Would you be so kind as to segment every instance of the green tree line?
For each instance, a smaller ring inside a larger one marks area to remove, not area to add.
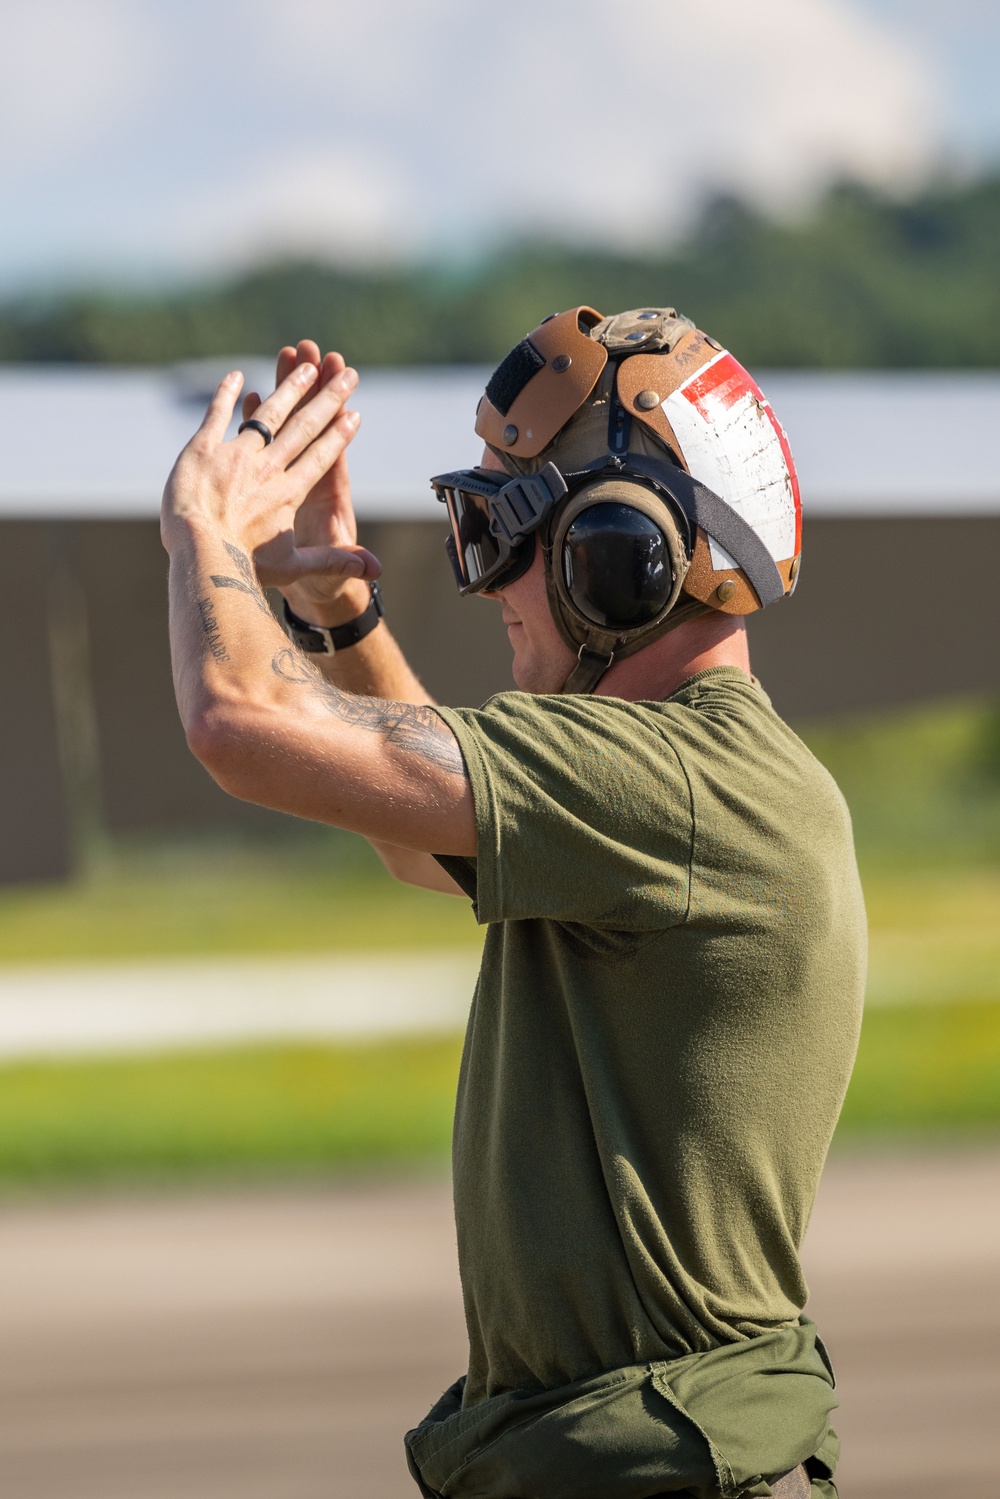
[[[809,215],[793,222],[772,220],[735,199],[717,200],[706,210],[687,241],[659,255],[633,256],[557,243],[508,245],[473,265],[351,269],[310,262],[265,265],[222,281],[145,295],[97,291],[14,299],[0,305],[0,360],[151,364],[208,356],[264,354],[307,334],[365,366],[493,361],[548,312],[581,302],[609,312],[646,304],[675,306],[757,366],[896,367],[979,367],[1000,365],[1000,174],[975,181],[931,186],[901,202],[849,183],[832,190]]]

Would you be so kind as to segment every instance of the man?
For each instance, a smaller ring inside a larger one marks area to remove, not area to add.
[[[234,795],[365,834],[400,878],[469,896],[488,931],[460,1077],[454,1152],[456,1219],[470,1346],[469,1371],[406,1439],[411,1470],[424,1494],[512,1499],[641,1499],[666,1492],[713,1496],[833,1494],[832,1372],[810,1321],[798,1253],[855,1052],[864,975],[864,919],[847,812],[829,777],[776,715],[750,673],[744,615],[792,591],[799,567],[799,497],[787,442],[763,395],[733,358],[671,309],[643,309],[608,319],[582,307],[546,320],[513,350],[491,379],[476,420],[487,444],[482,466],[433,481],[451,519],[450,554],[461,589],[501,601],[518,688],[475,710],[435,709],[381,621],[374,557],[357,545],[343,455],[358,423],[344,408],[357,376],[309,343],[282,352],[274,395],[247,398],[240,436],[224,442],[240,379],[228,375],[166,486],[162,533],[171,558],[171,631],[178,701],[192,750]],[[290,644],[273,619],[260,584],[283,590]]]

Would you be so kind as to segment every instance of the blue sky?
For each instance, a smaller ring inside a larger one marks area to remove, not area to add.
[[[167,0],[0,0],[0,186],[4,206],[0,247],[0,291],[68,282],[151,281],[221,273],[278,253],[306,253],[360,263],[426,255],[465,256],[512,235],[535,233],[641,249],[679,236],[707,194],[734,190],[777,212],[795,212],[835,177],[849,175],[900,190],[941,169],[973,171],[1000,159],[1000,0],[727,0],[505,0],[503,7],[452,0]]]
[[[910,38],[918,47],[926,63],[938,77],[944,110],[941,122],[941,140],[949,155],[969,163],[1000,162],[1000,0],[864,0],[863,10]]]

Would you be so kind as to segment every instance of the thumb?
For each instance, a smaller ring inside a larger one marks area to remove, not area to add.
[[[295,548],[293,565],[297,577],[321,575],[374,579],[380,576],[382,569],[379,559],[364,547],[353,545],[343,547],[321,546],[308,546]]]

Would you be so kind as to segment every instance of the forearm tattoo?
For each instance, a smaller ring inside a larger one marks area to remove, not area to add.
[[[216,588],[227,588],[239,591],[251,597],[259,609],[269,617],[273,617],[265,596],[260,586],[252,561],[246,552],[225,541],[224,546],[238,569],[241,577],[234,577],[226,575],[211,575],[211,581]]]
[[[210,652],[214,659],[219,662],[225,662],[231,660],[222,638],[218,623],[211,600],[207,597],[196,600],[201,622],[201,628],[204,635]]]
[[[394,745],[417,755],[449,773],[464,777],[466,772],[457,741],[439,714],[430,706],[393,702],[344,692],[329,681],[295,649],[287,648],[276,653],[271,662],[272,671],[284,681],[303,687],[332,714],[342,721],[378,734]]]

